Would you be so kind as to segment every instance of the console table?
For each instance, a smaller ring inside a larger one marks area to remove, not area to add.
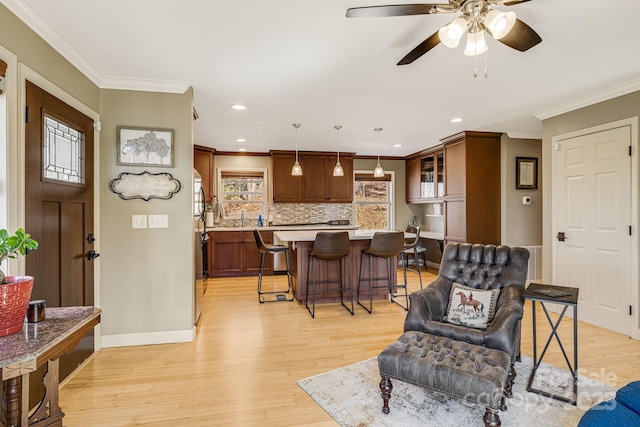
[[[70,307],[46,308],[46,319],[37,323],[25,323],[23,331],[0,338],[0,365],[3,384],[1,424],[5,427],[62,427],[62,419],[64,415],[59,406],[58,397],[59,378],[58,373],[58,358],[73,349],[100,321],[101,309],[90,306],[88,307]],[[45,396],[33,414],[29,417],[29,374],[47,362],[48,371],[44,379]]]
[[[533,368],[527,386],[527,391],[535,393],[562,401],[573,405],[577,404],[578,357],[578,348],[577,344],[578,334],[577,314],[578,288],[566,287],[534,283],[530,283],[523,293],[524,299],[532,301],[533,345]],[[548,348],[550,343],[555,336],[573,379],[572,399],[546,392],[532,387],[532,384],[537,371]],[[570,362],[557,332],[558,327],[564,316],[566,311],[569,306],[573,306],[573,366]],[[537,339],[536,302],[540,303],[551,329],[550,335],[539,358],[537,356]],[[564,306],[555,324],[550,316],[544,303],[550,303],[559,304]]]

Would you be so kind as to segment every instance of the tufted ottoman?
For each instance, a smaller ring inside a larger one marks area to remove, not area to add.
[[[501,426],[498,410],[506,410],[505,397],[509,395],[513,378],[509,376],[511,357],[505,352],[416,331],[407,331],[378,356],[379,371],[382,378],[380,388],[383,400],[383,413],[389,413],[389,401],[392,389],[391,378],[407,382],[455,397],[484,405],[486,409],[483,419],[485,426]]]

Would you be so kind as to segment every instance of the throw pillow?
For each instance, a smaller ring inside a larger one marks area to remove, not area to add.
[[[446,319],[447,322],[469,327],[484,329],[493,318],[495,313],[495,306],[501,289],[484,290],[472,288],[456,283],[454,283],[451,289]]]

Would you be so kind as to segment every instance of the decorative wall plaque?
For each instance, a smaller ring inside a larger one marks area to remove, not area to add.
[[[124,172],[119,174],[118,178],[111,180],[109,184],[110,190],[115,193],[123,200],[142,199],[148,202],[151,198],[168,200],[181,189],[181,183],[175,179],[168,173],[150,173],[145,171],[137,174]]]

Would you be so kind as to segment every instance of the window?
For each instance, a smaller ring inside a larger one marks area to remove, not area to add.
[[[50,116],[45,113],[44,120],[43,174],[43,178],[70,183],[84,183],[83,169],[84,165],[84,150],[83,133]]]
[[[265,211],[265,205],[267,197],[266,192],[266,169],[246,169],[242,170],[234,169],[226,169],[218,168],[219,195],[225,217],[228,218],[240,218],[242,213],[247,216],[256,218],[260,214],[264,215]]]
[[[393,208],[392,197],[393,181],[393,172],[385,174],[385,177],[375,178],[371,172],[356,172],[354,184],[354,201],[355,223],[360,229],[371,230],[383,230],[392,228]]]

